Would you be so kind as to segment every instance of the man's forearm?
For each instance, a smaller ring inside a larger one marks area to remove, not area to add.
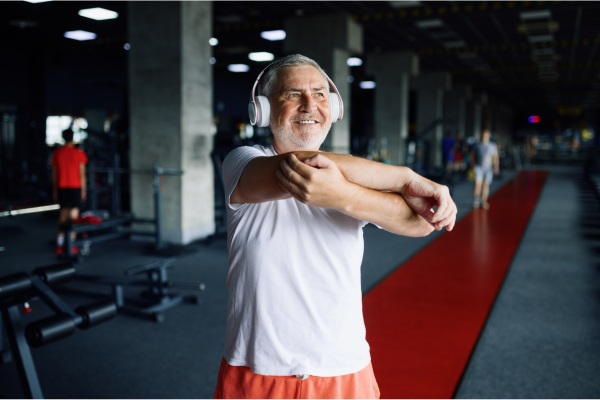
[[[353,198],[346,199],[345,205],[339,209],[348,215],[358,219],[370,222],[390,232],[404,236],[417,237],[425,236],[431,233],[435,228],[409,207],[403,197],[397,193],[387,192],[383,192],[356,185],[358,188],[356,194]]]
[[[382,191],[389,191],[400,192],[416,174],[409,168],[402,166],[396,166],[349,155],[325,152],[321,154],[334,161],[347,180],[358,185],[371,189]],[[295,152],[294,154],[301,160],[307,159],[317,153],[314,152]]]

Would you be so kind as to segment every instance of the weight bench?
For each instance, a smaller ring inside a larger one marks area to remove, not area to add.
[[[113,301],[103,301],[74,309],[60,298],[51,287],[71,279],[75,274],[75,268],[69,261],[35,269],[31,275],[26,273],[17,273],[0,278],[0,306],[2,313],[2,320],[0,320],[0,350],[2,363],[7,363],[14,359],[26,398],[43,398],[42,392],[31,353],[29,347],[38,347],[71,335],[75,332],[76,328],[87,329],[110,319],[116,314],[117,308]],[[54,315],[35,321],[25,326],[21,316],[21,307],[26,312],[30,312],[29,301],[37,297],[41,298],[53,311]],[[7,336],[2,335],[3,330]]]
[[[77,282],[78,288],[74,289],[67,286],[62,288],[80,293],[95,294],[83,290],[82,284],[109,286],[111,290],[111,294],[119,312],[129,315],[160,322],[164,321],[164,312],[182,303],[197,304],[198,300],[196,296],[185,296],[172,292],[171,289],[176,288],[191,290],[203,290],[202,285],[196,285],[185,283],[169,283],[168,271],[176,261],[174,257],[125,270],[123,277],[102,276],[86,274],[78,274],[73,278],[73,282]],[[139,300],[126,295],[125,290],[132,287],[144,287]]]
[[[81,249],[80,252],[83,256],[90,254],[90,249],[92,244],[102,242],[129,235],[131,234],[129,227],[133,221],[133,217],[129,216],[117,217],[104,220],[98,223],[79,223],[73,224],[70,230],[65,233],[65,241],[66,253],[69,258],[74,258],[75,256],[72,251],[72,247],[77,246]],[[79,238],[73,241],[71,237],[73,231]],[[85,238],[81,237],[83,233],[93,233]]]

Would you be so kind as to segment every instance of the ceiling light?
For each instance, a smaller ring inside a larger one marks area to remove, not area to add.
[[[41,3],[51,1],[53,0],[23,0],[30,3]]]
[[[520,16],[521,20],[530,20],[548,18],[548,20],[551,16],[551,14],[549,10],[536,10],[534,11],[525,11],[520,13]]]
[[[362,59],[361,59],[357,57],[351,57],[347,59],[347,65],[351,67],[357,66],[361,66],[363,63]]]
[[[213,37],[209,39],[209,44],[210,46],[214,46],[218,45],[219,42],[218,39]]]
[[[388,1],[388,4],[393,8],[399,9],[402,8],[408,8],[421,6],[421,2],[419,1],[408,1],[402,0],[404,1]]]
[[[275,41],[284,40],[286,37],[286,32],[283,30],[274,30],[270,31],[264,31],[260,34],[262,38],[271,41]]]
[[[239,73],[248,72],[250,68],[249,67],[248,65],[244,64],[232,64],[228,65],[228,70],[231,72]]]
[[[443,26],[443,21],[439,19],[430,19],[428,20],[421,20],[416,22],[416,26],[420,29],[428,29],[432,28],[441,27]]]
[[[534,21],[536,22],[526,22],[522,23],[517,26],[517,32],[524,34],[547,33],[553,33],[559,30],[559,23],[555,21],[547,21],[545,20],[540,22]]]
[[[528,39],[530,43],[534,43],[549,42],[553,41],[553,35],[548,35],[539,35],[529,36]]]
[[[80,41],[92,40],[96,39],[97,35],[94,33],[86,31],[81,30],[77,30],[75,31],[68,31],[64,33],[64,37]]]
[[[466,43],[462,40],[454,40],[456,41],[445,42],[444,45],[445,48],[455,48],[466,47]]]
[[[553,55],[554,53],[554,48],[543,48],[537,49],[539,48],[535,48],[533,49],[532,50],[532,55],[536,56],[545,55]]]
[[[96,20],[103,20],[114,19],[118,17],[118,13],[107,9],[97,7],[95,8],[83,9],[78,12],[79,15],[88,18]]]
[[[271,61],[274,59],[274,55],[272,53],[266,52],[251,52],[253,53],[249,53],[248,58],[253,61],[260,62]]]
[[[373,89],[376,87],[376,83],[373,81],[362,81],[359,83],[359,87],[362,89]]]

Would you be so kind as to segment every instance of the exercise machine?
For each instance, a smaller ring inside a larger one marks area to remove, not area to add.
[[[116,314],[117,308],[112,300],[104,300],[87,305],[74,308],[68,304],[55,292],[54,287],[73,278],[76,271],[72,263],[64,262],[35,269],[31,274],[23,272],[10,275],[0,278],[0,305],[2,316],[0,327],[0,354],[2,363],[15,362],[25,396],[29,398],[44,398],[32,356],[30,347],[39,347],[71,335],[78,329],[88,329],[110,319]],[[25,325],[21,312],[31,312],[30,303],[34,298],[40,298],[54,313],[49,316]]]
[[[105,168],[90,166],[87,171],[90,175],[89,182],[94,182],[93,174],[108,174],[108,181],[112,182],[110,218],[103,220],[96,224],[80,223],[73,224],[69,231],[65,233],[67,255],[70,259],[75,256],[72,251],[73,245],[86,249],[81,255],[86,255],[90,253],[91,244],[120,237],[134,235],[152,237],[154,250],[164,249],[166,245],[162,238],[161,213],[161,179],[167,175],[178,176],[184,174],[183,170],[177,169],[166,169],[155,163],[151,169],[128,169],[115,167]],[[154,212],[154,218],[140,218],[122,212],[120,208],[120,182],[119,177],[123,174],[147,174],[152,175],[152,185]],[[98,190],[92,183],[89,190],[90,208],[95,211],[98,204]],[[131,224],[149,224],[155,227],[149,231],[132,229]],[[72,241],[70,232],[76,233],[79,239]]]
[[[105,276],[89,274],[77,274],[72,278],[73,285],[65,285],[60,289],[83,294],[93,295],[98,294],[97,288],[108,287],[113,300],[117,307],[118,312],[128,315],[160,322],[164,321],[164,313],[170,309],[180,304],[198,304],[197,296],[191,295],[185,296],[173,291],[173,289],[180,289],[196,291],[204,290],[203,284],[175,283],[169,281],[168,272],[177,259],[172,257],[125,270],[123,276]],[[131,289],[142,288],[141,293],[135,297],[131,295]],[[106,292],[100,292],[100,296],[106,296]]]

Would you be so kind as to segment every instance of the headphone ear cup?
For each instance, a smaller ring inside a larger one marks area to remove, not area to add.
[[[256,125],[257,121],[257,107],[254,101],[250,101],[248,105],[248,110],[249,118],[251,125]]]
[[[250,122],[252,125],[256,125],[258,127],[266,127],[269,125],[270,117],[270,105],[268,99],[264,96],[256,96],[253,101],[250,102],[248,106],[248,110]]]
[[[329,92],[330,101],[331,117],[332,123],[334,123],[340,120],[341,119],[340,114],[340,100],[337,93],[333,92]]]
[[[263,96],[256,96],[256,100],[258,104],[258,109],[256,125],[259,127],[268,127],[270,122],[270,105],[267,97]]]

